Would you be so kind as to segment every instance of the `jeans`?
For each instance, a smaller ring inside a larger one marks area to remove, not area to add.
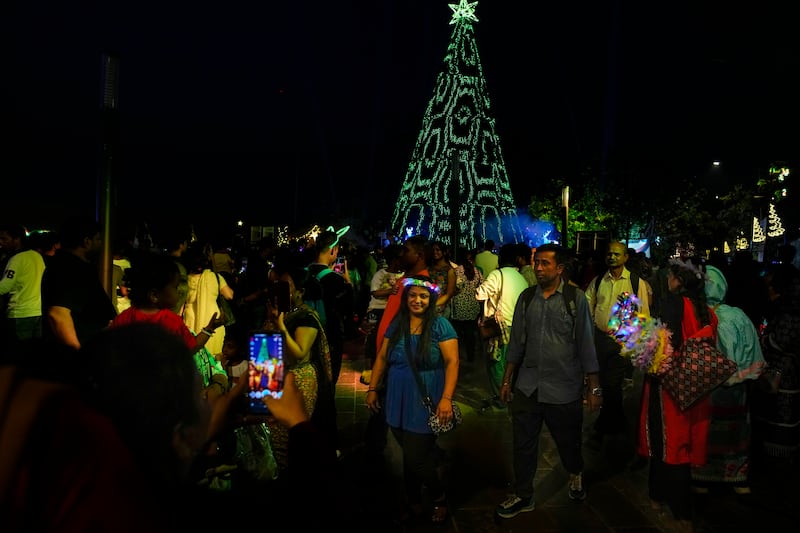
[[[583,409],[582,398],[566,404],[555,404],[539,403],[536,390],[529,398],[521,391],[515,388],[510,407],[512,418],[514,487],[516,495],[523,499],[531,498],[534,492],[533,481],[538,465],[538,452],[539,440],[543,424],[547,424],[548,429],[555,442],[561,462],[568,473],[577,474],[582,472],[584,465],[582,454],[582,437]]]

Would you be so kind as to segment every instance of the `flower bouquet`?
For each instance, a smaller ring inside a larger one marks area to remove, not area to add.
[[[672,333],[659,319],[650,317],[639,312],[640,304],[635,294],[624,292],[619,297],[612,310],[612,316],[608,323],[609,333],[621,347],[621,355],[629,358],[634,366],[643,372],[654,375],[663,375],[669,368],[673,351],[670,341]]]

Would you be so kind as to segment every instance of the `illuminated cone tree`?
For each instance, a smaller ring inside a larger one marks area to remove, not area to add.
[[[454,13],[449,23],[454,26],[444,61],[444,69],[438,76],[433,96],[429,102],[392,218],[392,230],[402,238],[420,233],[431,239],[440,240],[451,247],[462,246],[472,249],[488,239],[504,244],[524,241],[518,220],[499,141],[474,36],[473,23],[478,21],[475,12],[476,2],[460,0],[460,4],[448,4]]]

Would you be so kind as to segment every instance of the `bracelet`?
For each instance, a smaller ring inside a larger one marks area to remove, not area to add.
[[[442,398],[442,399],[446,399],[447,400],[452,401],[452,397],[448,397],[443,395]]]
[[[221,390],[223,394],[226,392],[226,387],[221,383],[217,381],[210,381],[206,388],[207,389],[209,389],[214,385],[218,386]]]
[[[204,333],[210,337],[214,335],[214,331],[210,331],[207,329],[202,327],[201,332]]]

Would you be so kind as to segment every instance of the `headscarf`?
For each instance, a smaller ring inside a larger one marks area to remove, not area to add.
[[[723,353],[737,364],[737,370],[725,384],[732,385],[748,379],[756,379],[761,373],[765,365],[758,334],[750,318],[739,307],[733,307],[723,303],[728,289],[728,285],[723,273],[714,266],[706,266],[707,279],[704,289],[708,304],[713,307],[718,319],[717,333],[718,341],[718,346]]]

